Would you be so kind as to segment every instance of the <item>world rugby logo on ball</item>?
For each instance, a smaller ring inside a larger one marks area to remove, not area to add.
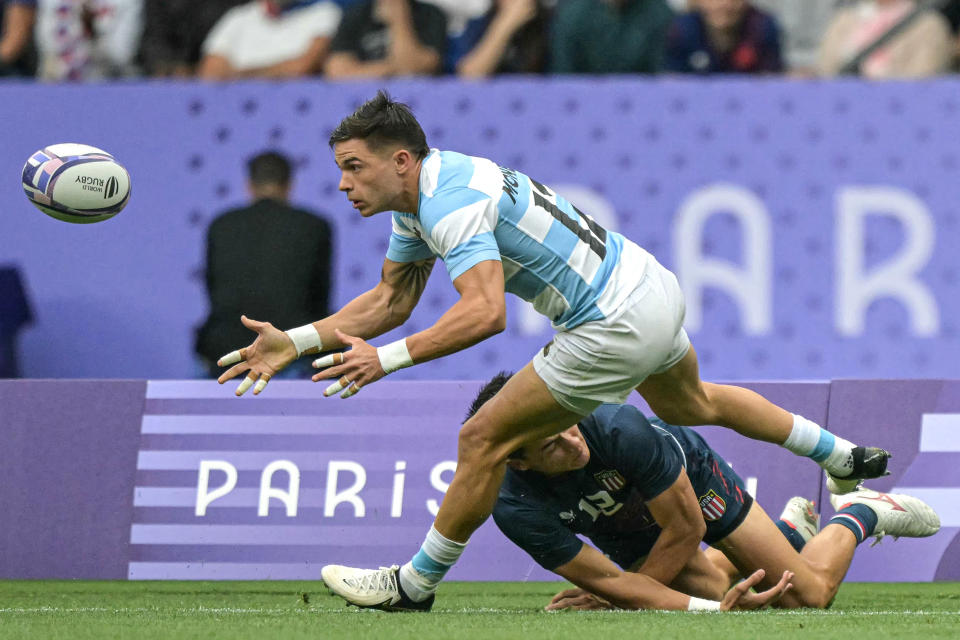
[[[66,143],[45,147],[30,156],[24,166],[22,176],[22,185],[29,200],[39,209],[54,218],[71,223],[89,223],[102,221],[112,217],[122,210],[130,198],[130,178],[126,169],[115,160],[112,155],[101,149],[84,144]]]

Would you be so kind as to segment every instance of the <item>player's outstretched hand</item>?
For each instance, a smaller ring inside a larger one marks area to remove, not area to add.
[[[566,609],[581,610],[599,610],[616,609],[613,605],[607,601],[589,592],[579,588],[575,588],[562,591],[554,596],[551,601],[544,609],[548,611],[557,611]]]
[[[350,347],[349,351],[324,356],[315,360],[312,366],[324,370],[312,376],[314,382],[336,378],[335,382],[327,387],[323,393],[328,397],[340,392],[341,398],[347,398],[359,392],[361,388],[378,380],[386,375],[382,365],[376,348],[360,338],[348,335],[335,328],[336,338]]]
[[[754,593],[749,590],[761,581],[765,574],[764,569],[759,569],[748,577],[730,589],[725,595],[721,603],[720,610],[752,610],[764,608],[779,600],[793,585],[791,581],[795,573],[786,570],[780,580],[775,586],[765,591]]]
[[[284,368],[297,357],[296,347],[288,336],[268,322],[259,322],[241,315],[241,322],[249,329],[256,332],[257,336],[253,343],[247,347],[229,353],[218,360],[217,365],[223,367],[233,365],[218,378],[220,385],[247,371],[247,375],[237,388],[235,394],[240,397],[252,386],[254,386],[254,395],[258,395],[265,387],[271,377]]]

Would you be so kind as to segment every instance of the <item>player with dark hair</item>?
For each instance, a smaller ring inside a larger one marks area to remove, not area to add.
[[[617,233],[608,231],[553,190],[523,174],[485,159],[433,149],[426,153],[424,132],[408,108],[381,92],[338,125],[330,141],[341,176],[339,187],[362,217],[392,210],[393,229],[379,284],[326,318],[282,333],[268,323],[241,318],[258,335],[253,343],[220,359],[221,366],[234,365],[219,377],[220,383],[246,373],[235,393],[261,392],[273,375],[301,355],[348,347],[350,351],[319,357],[313,365],[325,369],[312,379],[337,378],[323,393],[347,398],[393,371],[463,350],[504,330],[506,323],[505,291],[520,296],[553,321],[555,338],[459,431],[458,470],[420,551],[403,568],[368,571],[330,565],[322,571],[327,584],[356,605],[428,611],[438,585],[465,548],[467,540],[492,512],[509,453],[524,445],[561,432],[604,403],[622,403],[635,388],[661,418],[680,425],[714,424],[729,427],[748,437],[776,443],[820,463],[834,477],[854,486],[859,479],[884,475],[889,454],[881,449],[858,447],[740,387],[700,382],[696,355],[683,328],[685,305],[676,277],[639,246]],[[432,327],[376,348],[364,341],[402,325],[418,302],[437,257],[441,257],[460,298]]]
[[[512,453],[493,515],[500,530],[544,567],[581,587],[558,594],[547,608],[721,608],[720,599],[729,586],[729,574],[709,561],[699,549],[701,540],[722,552],[743,576],[762,569],[772,578],[790,570],[792,587],[779,601],[779,607],[825,607],[833,600],[852,559],[856,546],[872,535],[922,537],[935,534],[940,520],[930,506],[911,496],[862,491],[836,497],[840,509],[821,533],[806,541],[793,523],[773,522],[747,492],[741,479],[697,432],[648,419],[634,406],[605,404],[575,425],[560,433],[529,444]],[[469,411],[471,416],[507,382],[502,373],[485,386]],[[651,589],[648,577],[694,597],[688,602],[662,590]],[[597,548],[584,544],[576,534],[587,535]]]

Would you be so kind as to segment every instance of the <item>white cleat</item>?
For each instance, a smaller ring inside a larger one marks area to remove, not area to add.
[[[820,516],[815,510],[815,503],[801,496],[790,498],[779,518],[794,528],[807,543],[819,532],[820,524]]]
[[[940,519],[934,509],[920,499],[902,494],[889,494],[866,489],[843,495],[832,495],[830,499],[834,509],[838,511],[851,504],[864,504],[876,513],[878,520],[873,534],[878,542],[887,534],[896,539],[900,537],[928,537],[940,530]]]
[[[826,481],[826,487],[831,495],[831,499],[836,496],[858,491],[862,486],[862,480],[855,478],[838,478],[825,471]]]
[[[403,591],[399,583],[399,567],[395,565],[374,570],[353,568],[340,565],[325,565],[321,571],[322,579],[329,589],[352,605],[365,608],[373,608],[389,611],[430,611],[435,598],[433,593],[423,602],[415,602],[409,599]]]

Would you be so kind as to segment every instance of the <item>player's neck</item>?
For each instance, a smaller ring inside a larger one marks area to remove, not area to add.
[[[399,196],[394,210],[399,212],[417,215],[419,210],[420,190],[420,176],[422,168],[422,160],[417,162],[415,169],[406,176],[402,193]]]

